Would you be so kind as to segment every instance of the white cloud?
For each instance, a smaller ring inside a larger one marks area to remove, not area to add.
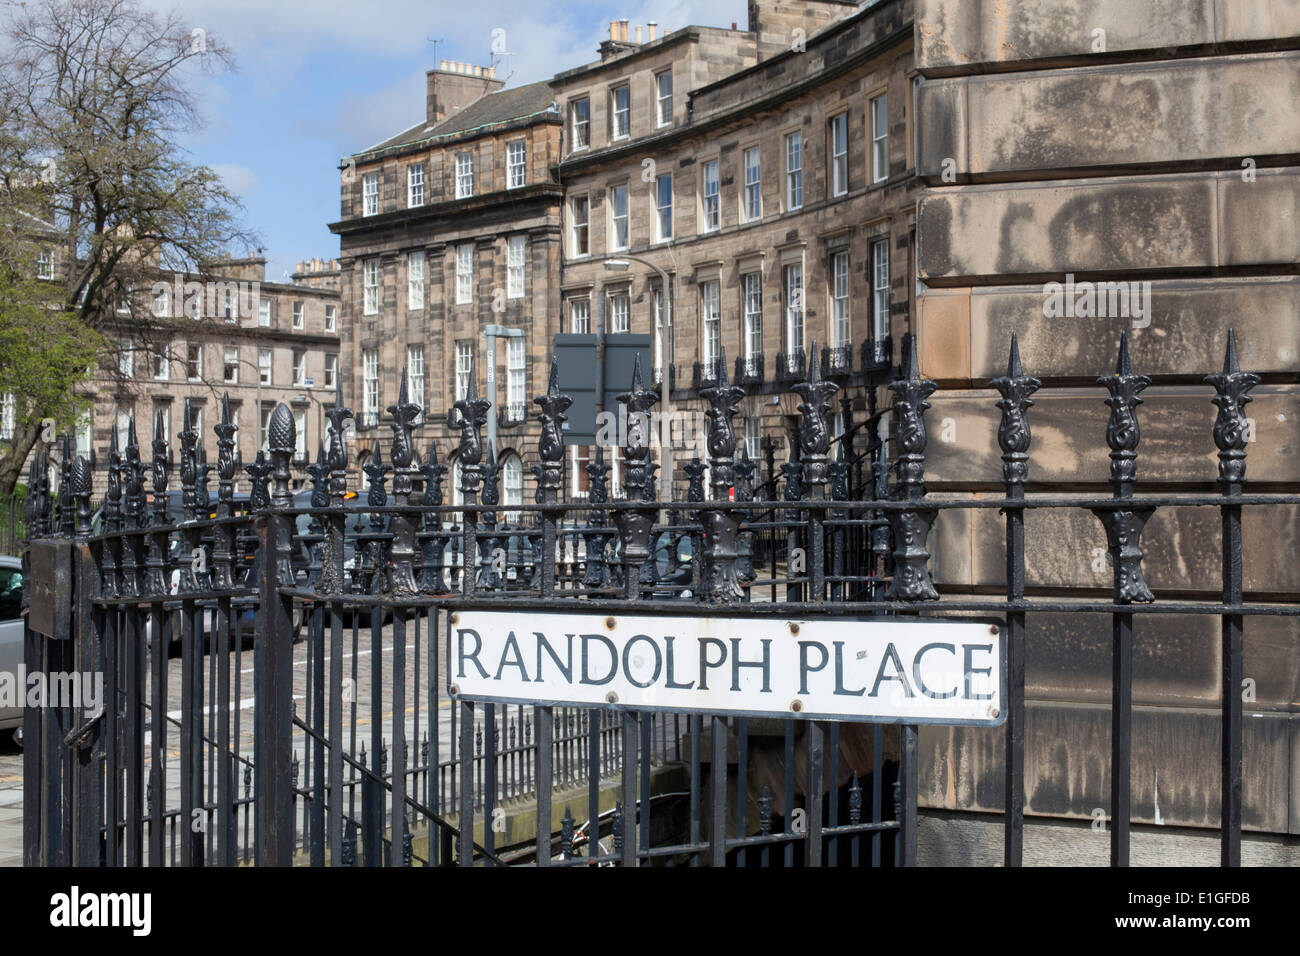
[[[227,163],[214,165],[213,169],[222,179],[228,189],[242,199],[256,191],[258,184],[258,176],[253,170],[246,166],[238,164]]]

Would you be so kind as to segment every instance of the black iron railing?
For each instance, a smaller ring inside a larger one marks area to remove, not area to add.
[[[25,709],[24,852],[27,864],[366,863],[590,865],[701,862],[717,865],[916,862],[917,727],[789,720],[777,724],[691,712],[480,703],[448,696],[442,638],[453,614],[485,607],[613,613],[642,610],[791,616],[913,614],[937,607],[927,542],[939,511],[1000,511],[1005,517],[1006,595],[948,594],[943,612],[997,614],[1007,633],[1005,862],[1018,866],[1023,854],[1026,647],[1034,615],[1110,614],[1113,626],[1111,862],[1129,862],[1133,640],[1138,619],[1154,612],[1213,616],[1223,623],[1222,863],[1241,862],[1242,630],[1253,615],[1297,616],[1299,605],[1245,595],[1240,517],[1245,508],[1300,505],[1300,495],[1245,494],[1246,406],[1258,377],[1240,370],[1231,336],[1222,373],[1206,377],[1217,407],[1218,493],[1137,494],[1139,395],[1149,380],[1132,371],[1124,341],[1115,372],[1097,380],[1107,391],[1111,494],[1026,495],[1031,447],[1028,413],[1038,382],[1022,370],[1014,337],[1006,375],[998,378],[1003,494],[927,496],[925,413],[936,384],[920,375],[914,340],[907,340],[884,443],[873,404],[834,441],[828,425],[837,384],[822,379],[820,361],[793,387],[802,400],[788,460],[778,465],[771,440],[759,464],[737,449],[732,421],[743,392],[721,380],[702,394],[710,406],[709,460],[682,462],[686,499],[657,503],[647,434],[630,428],[620,450],[623,495],[611,500],[603,452],[587,465],[588,497],[565,502],[563,425],[570,400],[554,384],[535,401],[541,412],[534,503],[502,507],[499,468],[481,444],[490,404],[471,386],[456,406],[459,501],[444,503],[446,470],[433,449],[417,458],[410,430],[420,411],[402,391],[389,410],[393,435],[388,456],[367,458],[365,499],[350,497],[343,402],[330,409],[330,451],[309,468],[311,503],[296,506],[289,491],[295,427],[287,406],[277,406],[269,427],[270,460],[243,466],[254,488],[247,508],[233,498],[235,427],[222,407],[214,499],[188,422],[179,437],[183,520],[168,514],[169,449],[159,420],[147,464],[134,430],[110,438],[105,504],[92,534],[91,465],[64,439],[56,488],[49,485],[46,451],[33,462],[27,506],[32,566],[66,613],[30,606],[24,653],[29,673],[101,669],[109,706],[96,718],[70,706]],[[1051,510],[1095,515],[1105,532],[1113,573],[1111,594],[1072,600],[1026,587],[1025,513]],[[1221,597],[1158,599],[1143,577],[1141,532],[1158,509],[1212,508],[1223,522]],[[650,411],[658,396],[642,382],[639,362],[624,401],[632,415]],[[751,786],[748,768],[761,757],[779,769],[784,791]],[[602,802],[602,782],[616,786],[617,803]],[[796,773],[795,746],[807,755]]]

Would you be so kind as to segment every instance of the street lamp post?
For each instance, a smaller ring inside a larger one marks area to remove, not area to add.
[[[496,361],[496,338],[523,338],[524,329],[504,327],[498,324],[486,325],[483,331],[486,341],[486,393],[495,406],[497,402]],[[494,413],[487,418],[489,447],[495,457],[497,453],[497,418]],[[508,385],[506,407],[509,407]]]
[[[673,453],[671,439],[671,400],[670,391],[672,362],[675,354],[674,343],[674,328],[672,320],[672,299],[669,275],[661,267],[640,257],[624,254],[617,258],[608,258],[603,261],[604,269],[611,271],[627,271],[629,261],[637,262],[657,272],[661,280],[661,290],[665,341],[660,343],[666,356],[661,372],[660,395],[660,445],[661,473],[659,485],[659,501],[664,502],[671,500],[673,472]]]

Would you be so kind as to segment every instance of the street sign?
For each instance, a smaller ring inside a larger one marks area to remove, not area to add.
[[[996,725],[1004,720],[1005,646],[1000,626],[988,622],[915,618],[790,618],[749,612],[732,616],[682,615],[657,611],[652,614],[585,613],[489,610],[464,610],[450,616],[448,629],[449,691],[453,697],[481,701],[589,706],[609,705],[628,710],[683,710],[744,715],[917,724]]]
[[[573,400],[564,427],[565,443],[588,446],[595,443],[600,427],[597,421],[598,407],[617,416],[617,395],[626,393],[630,387],[635,357],[640,354],[644,386],[653,387],[649,335],[624,333],[603,335],[603,347],[598,349],[598,336],[590,334],[565,334],[555,336],[553,347],[558,366],[558,388]]]

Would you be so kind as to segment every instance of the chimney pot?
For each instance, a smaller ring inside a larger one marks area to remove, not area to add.
[[[439,70],[446,72],[448,69],[449,61],[443,58],[440,62]]]
[[[618,37],[618,22],[615,20],[610,20],[610,41],[617,41]]]
[[[620,18],[619,23],[619,40],[623,42],[628,42],[628,26],[629,22],[628,18]]]
[[[648,21],[647,25],[648,41],[654,41],[656,38],[656,34],[657,22],[652,20],[653,21]]]
[[[642,25],[636,25],[634,29],[634,39],[637,44],[642,44]]]

